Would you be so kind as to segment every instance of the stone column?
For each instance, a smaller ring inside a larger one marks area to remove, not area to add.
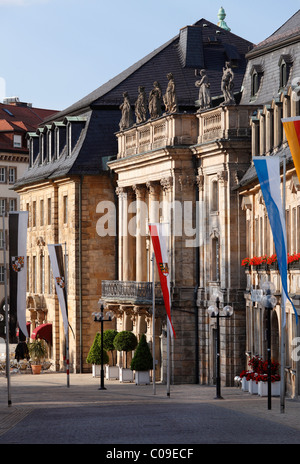
[[[145,198],[146,190],[145,186],[139,185],[134,185],[133,189],[136,195],[136,282],[142,282],[147,281],[147,261],[146,238],[147,232],[146,228],[147,224],[147,207],[145,202]]]
[[[134,198],[132,189],[126,187],[126,192],[124,193],[122,205],[122,263],[122,280],[125,281],[135,280],[135,269],[133,269],[133,263],[135,260],[135,256],[133,256],[133,249],[135,238],[132,234],[132,227],[130,228],[131,232],[129,232],[129,228],[128,226],[131,213],[129,213],[129,209],[132,202]]]
[[[159,202],[160,190],[160,186],[158,182],[147,182],[147,186],[149,193],[149,223],[159,223],[160,219],[159,210]],[[152,242],[150,242],[150,254],[149,258],[151,259],[152,257],[153,249]],[[156,276],[155,280],[157,280],[158,279],[158,275],[156,265],[155,267],[155,276]],[[152,281],[152,266],[150,266],[150,281]]]
[[[123,281],[123,229],[124,225],[123,210],[124,199],[125,193],[123,188],[121,187],[117,187],[116,189],[116,193],[118,196],[118,277],[119,281]]]

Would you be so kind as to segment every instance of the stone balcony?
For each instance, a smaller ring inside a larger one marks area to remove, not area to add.
[[[148,305],[152,305],[152,282],[121,281],[102,281],[102,297],[106,302],[122,304]],[[159,282],[155,286],[155,302],[162,305],[163,299],[161,288]]]
[[[198,137],[197,143],[199,144],[222,139],[240,138],[242,137],[249,138],[251,135],[251,130],[249,122],[254,110],[254,108],[250,106],[235,106],[220,106],[214,109],[209,110],[202,112],[196,114],[199,120]]]
[[[170,146],[188,146],[197,143],[198,131],[198,122],[195,114],[177,113],[176,114],[166,115],[154,120],[150,120],[142,124],[134,126],[121,132],[117,133],[118,145],[118,159],[151,151]]]
[[[251,128],[249,122],[253,112],[253,106],[240,106],[220,106],[216,108],[194,114],[182,113],[178,113],[166,115],[154,120],[149,120],[141,125],[135,125],[130,128],[117,133],[118,145],[118,159],[167,147],[174,146],[189,146],[204,143],[214,140],[236,138],[249,138],[251,135]]]

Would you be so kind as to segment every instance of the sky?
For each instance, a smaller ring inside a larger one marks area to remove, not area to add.
[[[32,103],[34,107],[61,110],[67,108],[178,34],[180,29],[203,18],[217,25],[219,7],[224,7],[227,16],[225,20],[233,33],[256,44],[270,36],[300,8],[300,0],[254,0],[250,2],[235,0],[63,0],[0,0],[1,34],[0,101],[5,97],[18,96],[21,101]]]

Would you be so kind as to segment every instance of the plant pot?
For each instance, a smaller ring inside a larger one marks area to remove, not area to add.
[[[106,379],[109,380],[114,379],[118,380],[119,378],[119,367],[117,366],[110,366],[106,365]]]
[[[258,383],[258,395],[263,397],[268,396],[268,382],[260,381]],[[271,383],[271,396],[280,396],[280,381],[276,381]]]
[[[245,378],[247,377],[243,377],[242,380],[242,391],[248,391],[249,389],[249,381]]]
[[[131,369],[127,368],[121,368],[120,366],[119,371],[119,378],[120,382],[133,382],[133,372]]]
[[[258,394],[258,385],[255,380],[250,380],[249,383],[249,393],[252,394]]]
[[[93,364],[92,367],[92,373],[93,377],[100,377],[101,367],[101,365],[97,365]]]
[[[31,366],[32,370],[32,374],[36,375],[39,374],[40,374],[42,367],[42,365],[36,365],[32,364]]]
[[[135,371],[135,381],[136,385],[150,385],[150,371]]]

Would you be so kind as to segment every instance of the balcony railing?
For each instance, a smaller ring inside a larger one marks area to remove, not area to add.
[[[122,281],[118,281],[102,281],[102,298],[108,301],[115,302],[141,304],[152,304],[152,283],[150,282]],[[161,287],[158,282],[155,286],[155,302],[159,304],[163,302]]]

